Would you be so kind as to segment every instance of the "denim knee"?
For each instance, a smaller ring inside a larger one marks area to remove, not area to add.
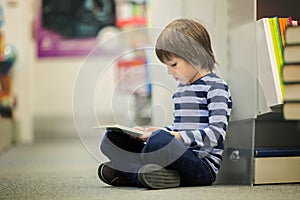
[[[106,152],[109,148],[107,147],[111,146],[108,144],[111,143],[107,137],[106,134],[105,134],[100,144],[100,151],[105,155],[107,155],[107,152]]]
[[[174,136],[169,133],[169,132],[163,130],[159,130],[152,133],[151,137],[148,138],[147,143],[144,150],[146,152],[151,152],[156,151],[160,149],[170,143],[170,140],[171,142],[173,138],[174,140]]]

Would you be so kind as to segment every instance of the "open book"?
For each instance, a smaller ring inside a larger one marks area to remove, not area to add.
[[[110,130],[118,132],[123,132],[121,133],[127,134],[134,137],[139,137],[145,133],[142,131],[141,131],[128,127],[117,124],[110,124],[108,125],[102,125],[95,127],[94,128]]]

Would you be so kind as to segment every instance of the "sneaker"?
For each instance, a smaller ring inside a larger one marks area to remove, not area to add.
[[[180,176],[178,172],[174,170],[172,170],[166,169],[158,165],[154,164],[147,164],[142,167],[139,171],[138,176],[140,183],[144,186],[151,189],[159,189],[177,187],[180,185]]]
[[[108,162],[101,164],[98,169],[98,175],[101,180],[105,183],[114,186],[129,186],[133,185],[131,183],[126,176],[123,175],[121,171],[118,170],[113,167],[111,162]]]

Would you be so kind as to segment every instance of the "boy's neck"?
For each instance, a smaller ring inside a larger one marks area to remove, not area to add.
[[[195,74],[194,78],[192,78],[193,81],[188,84],[191,84],[195,82],[195,81],[205,76],[210,73],[212,72],[208,70],[199,70],[198,73]]]

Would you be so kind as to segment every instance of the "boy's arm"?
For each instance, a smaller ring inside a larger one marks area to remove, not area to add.
[[[207,96],[208,106],[208,111],[209,115],[208,117],[209,123],[208,127],[200,130],[196,130],[180,131],[179,132],[184,142],[187,146],[194,147],[200,147],[204,146],[215,147],[223,149],[223,145],[225,137],[232,105],[230,92],[227,85],[221,83],[217,83],[212,86],[208,92]]]

